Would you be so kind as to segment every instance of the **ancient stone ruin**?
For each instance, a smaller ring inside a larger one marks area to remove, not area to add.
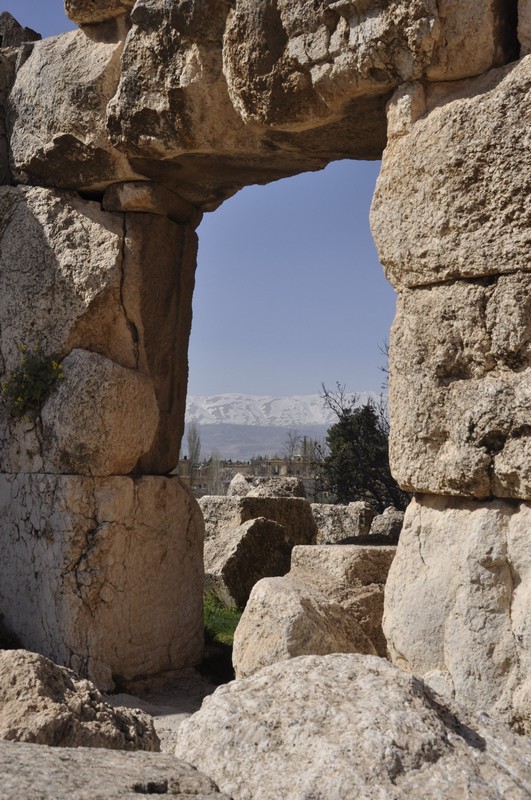
[[[57,364],[64,379],[33,413],[14,414],[7,403],[0,407],[0,611],[23,645],[93,678],[100,687],[112,686],[112,674],[127,677],[198,662],[202,646],[203,522],[196,502],[170,472],[177,462],[184,417],[197,223],[243,186],[320,168],[335,159],[383,159],[370,221],[385,272],[399,295],[391,342],[391,452],[394,475],[414,495],[386,587],[385,631],[392,660],[471,709],[487,709],[523,731],[531,731],[531,556],[531,419],[530,166],[531,0],[135,0],[65,0],[67,14],[80,25],[77,31],[41,41],[3,40],[0,56],[0,368],[4,381],[13,380],[28,351]]]

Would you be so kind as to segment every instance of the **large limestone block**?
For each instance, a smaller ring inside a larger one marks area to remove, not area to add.
[[[135,0],[64,0],[65,12],[70,19],[80,25],[92,24],[102,22],[124,14],[131,9],[134,4]]]
[[[436,3],[429,0],[384,3],[374,0],[362,3],[342,2],[313,2],[309,0],[281,0],[277,3],[263,3],[258,12],[255,0],[237,0],[229,16],[224,47],[224,68],[233,104],[246,122],[287,130],[314,127],[322,120],[337,115],[348,101],[360,96],[387,92],[401,83],[426,76],[436,80],[452,80],[479,74],[503,62],[508,44],[499,0],[477,0],[473,3],[452,0]]]
[[[185,224],[189,224],[195,229],[202,220],[202,215],[197,208],[188,203],[179,196],[162,185],[151,181],[144,180],[115,183],[109,186],[104,193],[102,204],[104,210],[114,212],[146,212],[157,215],[169,217],[174,222]]]
[[[103,356],[83,350],[74,350],[62,363],[64,379],[44,405],[41,416],[43,441],[42,456],[44,470],[80,474],[98,475],[129,474],[142,456],[149,451],[159,424],[159,413],[152,383],[150,379],[136,371],[121,367]]]
[[[227,796],[219,793],[213,782],[206,776],[173,756],[156,753],[126,753],[90,748],[64,748],[60,750],[42,745],[6,742],[0,741],[0,772],[2,776],[2,793],[12,800],[86,800],[91,797],[100,800],[126,800],[148,794],[163,794],[183,800],[206,800],[211,797],[215,800],[230,800]]]
[[[129,325],[136,340],[136,367],[152,379],[159,410],[159,425],[151,449],[140,461],[139,468],[148,473],[168,473],[177,466],[184,423],[188,374],[188,345],[192,321],[192,298],[194,286],[198,242],[196,233],[191,226],[177,224],[159,215],[143,213],[127,213],[125,217],[125,229],[122,298]]]
[[[81,678],[72,671],[57,665],[40,655],[21,650],[0,651],[0,739],[62,747],[93,747],[117,750],[159,751],[160,743],[151,718],[142,711],[109,706],[91,681]]]
[[[98,38],[78,30],[26,46],[24,58],[20,60],[14,84],[7,101],[7,117],[14,177],[18,182],[33,183],[67,189],[99,189],[115,181],[137,177],[124,156],[111,146],[105,130],[106,108],[115,91],[120,75],[120,58],[123,46],[123,32],[110,28],[108,35]]]
[[[308,656],[269,666],[253,676],[218,688],[203,704],[202,709],[183,723],[179,730],[176,755],[209,772],[220,788],[235,800],[320,800],[361,798],[431,800],[476,797],[486,800],[501,800],[506,797],[523,800],[531,793],[531,743],[484,715],[478,719],[452,704],[447,706],[418,679],[373,656],[336,654],[325,656]]]
[[[233,106],[224,72],[223,43],[227,17],[231,4],[228,0],[209,0],[199,3],[155,3],[150,0],[137,0],[131,15],[133,26],[126,40],[118,89],[108,108],[108,129],[111,142],[129,158],[133,167],[143,174],[176,190],[182,197],[206,210],[212,210],[241,187],[252,183],[269,181],[304,171],[322,168],[332,159],[345,157],[378,158],[385,145],[385,97],[361,97],[353,107],[347,103],[343,113],[312,123],[309,115],[309,129],[290,132],[263,130],[247,124]],[[268,15],[267,4],[254,6],[259,26],[263,15]],[[296,82],[298,73],[295,68],[292,74]],[[241,41],[242,50],[249,45]]]
[[[268,478],[257,478],[255,486],[251,487],[247,495],[250,497],[265,497],[276,498],[293,497],[306,498],[306,492],[303,482],[299,478],[293,477],[272,477]]]
[[[372,521],[376,515],[375,510],[367,503],[361,501],[351,503],[345,506],[315,503],[311,504],[312,513],[318,529],[316,539],[316,544],[335,544],[352,542],[353,540],[368,536]]]
[[[297,546],[292,550],[290,577],[303,584],[314,587],[326,596],[329,601],[340,605],[353,615],[363,631],[373,644],[376,654],[384,656],[387,652],[386,642],[381,628],[383,609],[384,589],[390,567],[395,556],[396,548],[392,546],[380,546],[344,545],[336,546]]]
[[[236,528],[226,530],[223,535],[207,537],[204,550],[205,588],[213,591],[228,606],[244,607],[254,586],[260,579],[270,576],[284,575],[289,570],[291,549],[286,530],[276,522],[262,518],[249,520]]]
[[[531,498],[530,418],[531,398],[531,274],[516,273],[487,281],[465,281],[407,291],[400,294],[391,336],[390,383],[390,408],[391,414],[390,459],[394,476],[405,489],[436,494]]]
[[[101,688],[112,688],[112,673],[127,679],[176,667],[193,665],[202,659],[203,617],[202,609],[203,571],[202,555],[203,523],[196,501],[177,478],[151,477],[122,477],[100,478],[44,474],[0,476],[0,505],[2,557],[0,567],[0,606],[7,625],[18,635],[23,645],[91,678]]]
[[[1,364],[8,372],[17,367],[20,361],[19,345],[38,346],[46,354],[56,353],[62,359],[74,346],[96,351],[127,367],[136,367],[134,341],[121,300],[123,234],[123,216],[103,213],[99,204],[87,201],[72,193],[63,193],[41,188],[18,187],[0,187],[1,246],[0,257],[0,330]]]
[[[5,11],[0,14],[0,46],[3,48],[18,48],[24,43],[39,40],[41,39],[41,35],[35,31],[29,28],[21,26],[13,16],[9,12]]]
[[[282,498],[266,497],[238,497],[204,496],[198,501],[205,521],[205,535],[207,543],[210,538],[224,535],[226,531],[237,528],[245,522],[261,517],[276,522],[286,530],[288,541],[292,547],[301,544],[314,544],[317,530],[311,511],[311,504],[303,498],[286,497]]]
[[[234,635],[233,662],[236,678],[248,677],[268,665],[303,655],[323,655],[342,652],[371,654],[376,655],[374,645],[364,632],[354,615],[336,603],[330,602],[326,596],[313,587],[289,577],[261,579],[254,587]]]
[[[462,278],[473,278],[529,270],[529,231],[531,227],[530,172],[529,104],[531,77],[531,61],[529,57],[501,69],[494,70],[470,81],[428,86],[426,91],[417,83],[401,89],[391,102],[389,141],[384,156],[371,211],[371,226],[381,262],[390,281],[397,288],[425,285]]]
[[[408,509],[397,553],[386,585],[384,627],[391,656],[395,663],[420,675],[437,689],[467,707],[503,719],[520,732],[531,733],[531,625],[529,613],[531,598],[531,554],[529,544],[531,525],[531,505],[523,503],[496,501],[484,504],[466,500],[424,496],[412,502]]]
[[[47,356],[55,355],[60,361],[76,348],[99,353],[124,368],[131,368],[151,379],[158,405],[158,429],[139,467],[147,472],[169,472],[177,462],[183,423],[188,364],[186,353],[191,321],[191,305],[198,238],[190,227],[179,225],[160,215],[139,213],[104,213],[96,202],[89,202],[76,195],[39,188],[0,187],[1,234],[0,267],[0,376],[4,380],[21,362],[20,346],[37,347]],[[7,472],[43,471],[39,424],[14,423],[0,404],[0,471]],[[129,422],[121,416],[113,434],[118,439],[136,438],[136,432],[122,430],[145,412],[147,427],[153,417],[150,398],[135,409],[132,396],[122,398],[121,405],[130,407]],[[74,468],[48,464],[46,470],[70,471]],[[136,384],[143,382],[138,374]]]
[[[255,585],[236,631],[234,639],[233,662],[237,677],[247,677],[267,665],[299,656],[312,654],[319,655],[336,652],[356,652],[386,656],[387,648],[381,625],[382,620],[384,587],[396,548],[352,545],[296,546],[292,552],[290,572],[284,577],[261,580]]]

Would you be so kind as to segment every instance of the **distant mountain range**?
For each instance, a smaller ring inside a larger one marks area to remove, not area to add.
[[[300,435],[322,440],[336,417],[324,404],[320,394],[279,397],[246,395],[234,393],[209,396],[190,396],[187,401],[186,422],[195,421],[199,426],[202,456],[207,457],[216,450],[222,458],[248,460],[256,455],[268,455],[281,454],[289,431],[297,431]],[[359,393],[359,403],[365,403],[374,393]],[[186,432],[183,441],[183,451],[186,455]]]

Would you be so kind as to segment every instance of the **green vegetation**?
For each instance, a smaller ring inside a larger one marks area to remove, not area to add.
[[[356,408],[357,395],[347,396],[339,384],[336,392],[330,392],[323,386],[325,402],[336,415],[338,420],[327,432],[328,454],[324,462],[323,469],[327,487],[333,493],[337,503],[344,504],[354,501],[363,500],[371,502],[380,514],[389,505],[404,510],[411,497],[401,490],[390,471],[388,449],[389,425],[382,400],[379,405],[370,399],[363,405]]]
[[[58,386],[64,375],[62,366],[58,361],[56,356],[46,356],[38,346],[30,349],[25,345],[20,345],[21,360],[19,366],[13,370],[1,387],[3,396],[11,416],[17,419],[32,420],[38,416],[45,402]]]
[[[224,605],[220,599],[212,592],[207,592],[204,599],[205,638],[208,644],[219,644],[232,647],[235,631],[242,614],[242,610]]]
[[[226,683],[234,678],[234,673],[232,665],[232,648],[234,633],[243,611],[234,607],[228,607],[212,592],[207,592],[204,599],[205,639],[205,659],[198,669],[202,674],[216,684]]]

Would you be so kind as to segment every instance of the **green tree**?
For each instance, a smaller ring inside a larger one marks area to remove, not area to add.
[[[324,473],[329,489],[334,495],[337,503],[344,504],[359,500],[370,501],[381,513],[389,504],[404,510],[411,497],[400,488],[390,473],[388,450],[389,427],[383,401],[378,404],[370,399],[363,405],[357,406],[358,396],[345,394],[344,388],[337,384],[337,392],[330,392],[323,386],[323,397],[325,404],[337,415],[337,422],[330,427],[327,434],[328,455],[324,464]]]

